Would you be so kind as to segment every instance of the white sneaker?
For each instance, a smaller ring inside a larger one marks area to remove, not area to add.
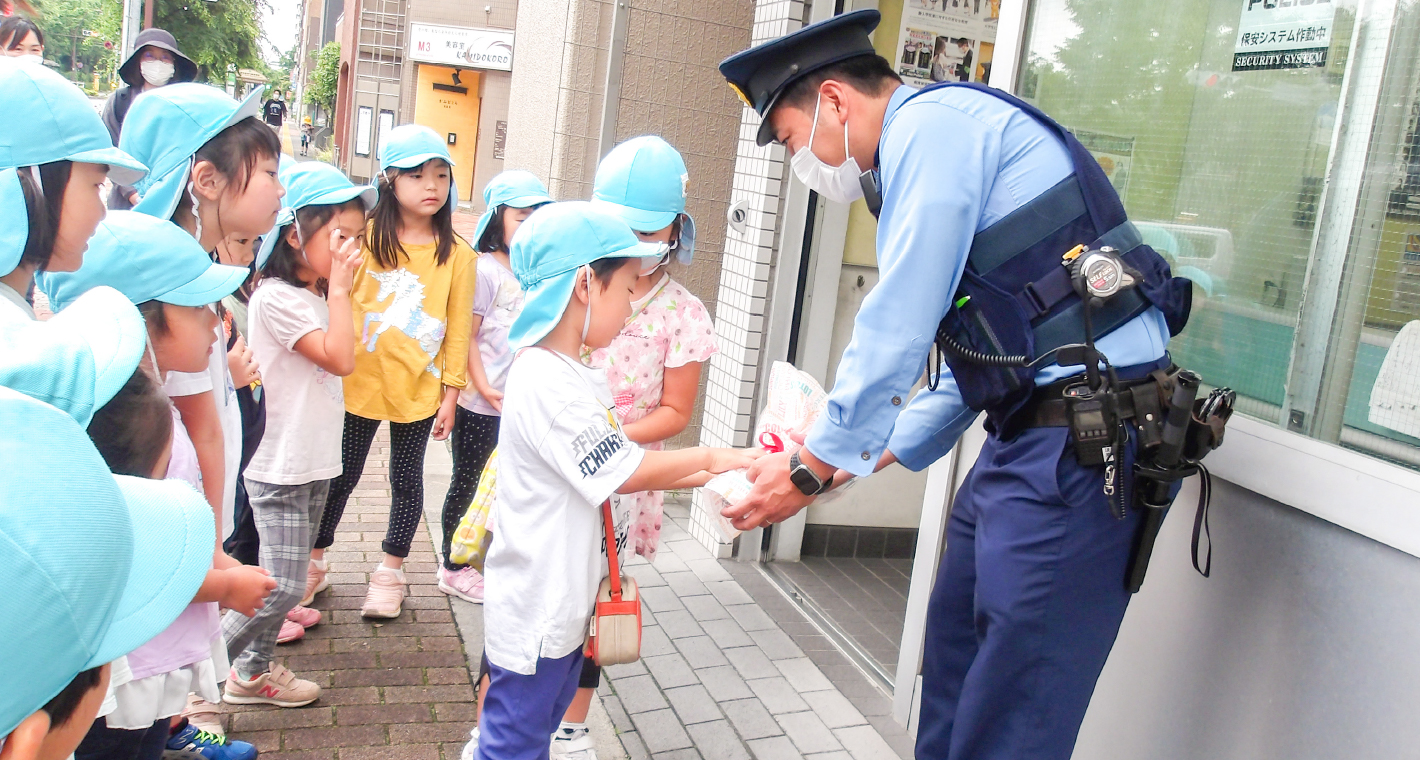
[[[550,753],[553,757],[564,758],[568,760],[597,760],[597,755],[595,751],[595,743],[588,729],[582,728],[577,730],[560,729],[555,733],[551,743]]]
[[[464,747],[461,753],[460,760],[476,760],[478,752],[479,729],[476,725],[470,732],[470,740]]]

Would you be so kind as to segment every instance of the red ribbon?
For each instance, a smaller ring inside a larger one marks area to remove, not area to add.
[[[780,453],[784,451],[785,447],[783,441],[776,434],[766,431],[759,435],[759,443],[762,448],[771,453]]]

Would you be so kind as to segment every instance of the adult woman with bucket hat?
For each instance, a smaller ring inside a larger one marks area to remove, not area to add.
[[[150,28],[139,33],[135,40],[134,51],[119,68],[118,74],[125,84],[111,94],[105,103],[101,117],[115,145],[119,143],[123,123],[134,98],[143,92],[169,84],[195,81],[197,74],[197,65],[180,51],[173,36],[164,29]],[[138,202],[134,187],[116,182],[109,198],[109,209],[124,210],[132,208]]]

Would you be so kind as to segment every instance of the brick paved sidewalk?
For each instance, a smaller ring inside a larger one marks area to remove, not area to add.
[[[293,709],[223,706],[230,737],[255,743],[265,760],[457,760],[475,722],[475,692],[471,683],[465,647],[454,624],[448,597],[437,590],[435,553],[426,530],[419,530],[404,569],[410,585],[402,616],[390,621],[366,621],[359,613],[370,573],[383,557],[380,548],[388,518],[389,494],[386,477],[389,452],[387,427],[382,427],[369,455],[363,480],[349,502],[328,558],[332,587],[318,595],[313,606],[323,612],[323,624],[308,630],[304,640],[279,647],[280,661],[298,676],[318,683],[324,690],[320,699],[309,707]]]

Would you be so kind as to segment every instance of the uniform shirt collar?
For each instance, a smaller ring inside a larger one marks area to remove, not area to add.
[[[874,168],[879,170],[880,164],[878,157],[881,151],[882,140],[886,136],[887,128],[896,111],[904,104],[907,99],[917,92],[917,88],[902,84],[892,94],[887,105],[883,118],[883,130],[880,136],[878,155],[875,155]]]
[[[25,298],[24,295],[19,293],[5,283],[0,282],[0,301],[11,301],[30,321],[35,319],[33,307]],[[7,308],[0,304],[0,309]]]

